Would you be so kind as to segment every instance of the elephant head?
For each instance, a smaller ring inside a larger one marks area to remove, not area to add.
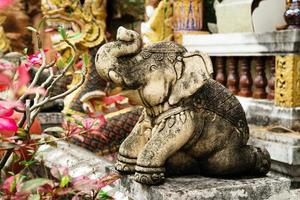
[[[192,95],[208,80],[213,72],[212,64],[210,58],[205,54],[198,52],[189,53],[183,46],[170,42],[158,42],[143,48],[140,35],[133,31],[120,27],[118,30],[117,41],[108,43],[102,46],[98,51],[96,57],[96,68],[101,77],[105,79],[121,86],[126,89],[130,89],[137,90],[144,106],[148,107],[152,107],[163,104],[167,102],[171,106]]]

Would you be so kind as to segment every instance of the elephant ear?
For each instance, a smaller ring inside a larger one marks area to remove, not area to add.
[[[177,79],[175,83],[172,88],[172,91],[168,100],[170,105],[174,105],[183,99],[187,98],[195,93],[199,88],[205,84],[208,79],[212,76],[213,72],[213,68],[211,60],[208,55],[203,53],[197,52],[186,52],[182,57],[178,57],[176,62],[174,66],[174,71],[175,69]]]

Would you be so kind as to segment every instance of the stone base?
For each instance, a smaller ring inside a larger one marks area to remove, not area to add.
[[[282,177],[287,179],[290,180],[291,184],[290,188],[293,190],[299,190],[300,192],[300,177],[295,177],[281,173],[277,172],[273,170],[274,171],[269,172],[269,175],[275,177]],[[298,166],[297,166],[298,168],[300,167]],[[273,163],[272,164],[273,166]]]
[[[298,199],[294,198],[299,192],[290,193],[290,182],[287,178],[277,177],[249,178],[231,179],[224,179],[210,178],[198,176],[193,176],[173,178],[167,178],[165,183],[159,186],[148,186],[142,185],[132,180],[131,176],[122,176],[121,180],[110,186],[106,186],[103,190],[108,192],[115,200],[127,200],[131,199],[138,200],[165,200],[167,199],[172,200],[209,199],[219,200],[242,199],[251,199],[255,200],[266,199],[274,200],[283,199]],[[37,159],[43,160],[46,166],[50,168],[54,166],[64,166],[69,168],[70,176],[75,177],[84,175],[93,178],[102,177],[115,172],[112,163],[78,146],[59,141],[56,148],[49,145],[42,145],[39,149]]]
[[[127,195],[132,199],[145,200],[184,200],[194,199],[213,200],[249,199],[253,200],[275,198],[282,194],[289,198],[290,192],[289,193],[290,181],[284,178],[276,177],[251,178],[231,179],[224,179],[210,178],[198,176],[188,176],[190,177],[168,178],[164,184],[159,186],[148,186],[142,185],[132,180],[132,177],[124,177],[121,181],[119,190]]]
[[[296,187],[300,186],[300,134],[295,132],[296,133],[287,133],[273,132],[269,131],[265,128],[254,126],[250,126],[250,138],[249,143],[255,146],[264,147],[269,151],[272,160],[271,169],[275,173],[289,178],[292,182],[292,186]]]
[[[245,110],[248,123],[263,126],[270,126],[268,125],[276,126],[276,125],[285,127],[293,130],[297,130],[300,131],[300,107],[291,108],[287,108],[279,107],[275,106],[273,101],[267,100],[260,100],[251,98],[239,97],[238,98],[238,99],[242,105],[244,110]]]
[[[63,114],[59,112],[52,112],[48,113],[44,112],[42,112],[38,114],[38,118],[41,124],[43,130],[49,127],[60,126],[63,120]]]

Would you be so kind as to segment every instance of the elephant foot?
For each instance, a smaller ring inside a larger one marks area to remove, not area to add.
[[[269,172],[271,164],[271,160],[270,155],[266,149],[265,148],[261,148],[255,147],[256,161],[256,162],[254,170],[254,174],[257,175],[265,175]]]
[[[146,167],[136,166],[135,170],[136,172],[134,176],[134,179],[135,181],[143,184],[152,185],[160,184],[160,183],[164,182],[165,178],[165,168],[159,167],[152,168]]]
[[[135,172],[136,160],[137,159],[131,158],[127,158],[119,154],[118,156],[118,160],[115,165],[115,169],[122,174],[131,174]]]

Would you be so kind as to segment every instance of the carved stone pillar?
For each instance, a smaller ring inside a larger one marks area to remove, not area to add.
[[[266,91],[267,81],[265,73],[265,58],[260,56],[254,58],[255,69],[256,71],[254,81],[254,86],[253,97],[259,99],[264,99],[268,96],[267,95]]]
[[[225,65],[225,61],[224,57],[216,57],[215,59],[215,63],[216,75],[215,80],[222,84],[222,85],[226,86],[226,74]]]
[[[234,57],[228,57],[227,60],[228,76],[227,80],[227,84],[228,90],[234,94],[237,94],[239,89],[238,90],[239,79],[237,69],[237,59]]]
[[[239,61],[240,61],[240,65],[241,69],[240,78],[239,85],[240,83],[240,91],[238,94],[238,95],[246,97],[251,97],[252,95],[252,89],[251,91],[253,80],[252,82],[251,71],[250,73],[251,68],[250,64],[249,59],[248,57],[241,57]]]
[[[276,56],[276,70],[275,93],[275,104],[282,107],[295,107],[300,106],[300,55],[288,55],[286,56]]]
[[[267,98],[271,100],[273,100],[275,95],[275,57],[272,56],[268,58],[268,62],[270,69],[270,77],[268,81],[268,89],[269,89]]]

